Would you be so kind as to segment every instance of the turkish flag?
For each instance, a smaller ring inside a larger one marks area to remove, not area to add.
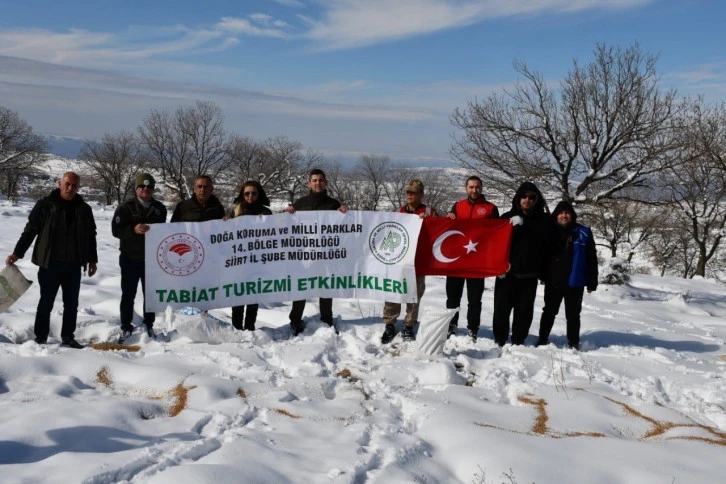
[[[509,265],[509,255],[512,227],[508,219],[450,219],[446,217],[425,217],[418,240],[415,262],[416,276],[441,275],[472,278],[480,278],[496,276],[506,272]]]

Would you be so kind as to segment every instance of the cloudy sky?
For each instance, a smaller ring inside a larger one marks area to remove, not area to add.
[[[522,60],[556,84],[571,67],[573,59],[587,63],[597,42],[623,46],[639,42],[643,51],[660,54],[658,65],[664,87],[675,87],[684,95],[703,93],[710,102],[726,99],[726,34],[722,26],[726,8],[720,0],[248,0],[244,1],[128,0],[121,2],[89,0],[0,0],[0,104],[16,110],[41,133],[90,138],[124,129],[133,130],[152,109],[172,109],[199,99],[211,100],[223,107],[228,130],[255,138],[283,135],[335,157],[353,157],[365,153],[382,153],[398,160],[432,163],[447,160],[452,130],[448,119],[453,109],[467,101],[510,86],[516,79],[512,61]]]

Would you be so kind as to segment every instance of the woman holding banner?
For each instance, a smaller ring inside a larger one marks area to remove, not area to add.
[[[269,207],[270,201],[259,181],[249,180],[244,183],[237,197],[233,202],[231,217],[235,217],[247,215],[271,215],[272,213]],[[236,329],[254,331],[258,309],[258,304],[248,304],[245,317],[245,305],[232,307],[232,324]]]

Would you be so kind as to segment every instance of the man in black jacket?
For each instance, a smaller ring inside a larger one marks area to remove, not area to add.
[[[580,331],[580,316],[585,286],[588,293],[596,291],[598,283],[598,272],[597,253],[593,236],[590,228],[577,223],[577,215],[571,203],[563,201],[557,205],[552,214],[552,219],[557,230],[552,248],[553,254],[545,280],[544,307],[540,322],[539,338],[535,346],[546,345],[557,314],[564,298],[568,346],[572,349],[579,349]]]
[[[502,218],[510,219],[514,226],[510,248],[510,267],[506,274],[498,277],[495,282],[493,328],[495,342],[501,347],[505,344],[509,336],[510,325],[509,316],[513,311],[511,343],[515,345],[524,344],[532,322],[538,279],[543,277],[550,253],[549,246],[553,234],[546,208],[546,204],[537,186],[529,181],[520,185],[513,199],[511,210],[503,214]]]
[[[148,173],[143,173],[136,177],[136,185],[135,196],[118,207],[112,221],[112,235],[120,240],[120,248],[119,263],[121,271],[121,290],[120,317],[122,333],[118,343],[121,343],[133,333],[132,325],[134,300],[136,296],[139,281],[141,281],[142,293],[145,289],[145,245],[144,236],[150,229],[149,224],[162,223],[166,222],[167,211],[164,205],[153,198],[155,179]],[[144,311],[144,322],[148,336],[153,338],[155,334],[153,328],[156,313]]]
[[[199,222],[222,219],[225,217],[225,208],[213,193],[213,183],[211,179],[208,175],[201,175],[195,180],[194,191],[194,195],[190,198],[178,203],[172,215],[170,222]]]
[[[302,197],[289,205],[284,211],[291,214],[297,211],[338,210],[344,214],[347,210],[347,206],[342,204],[337,200],[331,197],[327,193],[327,182],[325,173],[320,169],[312,169],[309,175],[308,187],[310,188],[310,193]],[[291,334],[295,336],[301,333],[304,329],[302,318],[304,310],[306,304],[306,300],[294,301],[289,315],[291,330]],[[324,298],[320,297],[320,320],[337,330],[333,325],[332,298]]]
[[[78,193],[80,178],[75,172],[65,172],[57,187],[47,196],[37,202],[29,215],[27,224],[11,255],[6,258],[6,265],[13,264],[25,255],[26,251],[37,237],[32,256],[32,262],[39,267],[38,280],[40,287],[40,296],[34,324],[35,342],[39,344],[46,344],[50,330],[50,316],[58,290],[62,287],[63,309],[61,336],[62,346],[79,349],[84,347],[74,339],[81,278],[81,268],[88,269],[89,278],[96,273],[98,259],[97,254],[96,227],[92,209]]]

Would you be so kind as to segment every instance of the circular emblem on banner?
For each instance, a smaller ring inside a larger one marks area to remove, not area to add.
[[[183,233],[179,233],[167,237],[160,242],[157,251],[157,260],[161,268],[168,274],[180,276],[185,276],[193,273],[199,269],[203,263],[204,259],[204,251],[202,243],[196,238],[191,235]]]
[[[375,227],[371,233],[369,239],[369,247],[374,256],[381,262],[385,264],[394,264],[402,260],[408,251],[410,245],[409,234],[402,224],[394,222],[385,222]]]

